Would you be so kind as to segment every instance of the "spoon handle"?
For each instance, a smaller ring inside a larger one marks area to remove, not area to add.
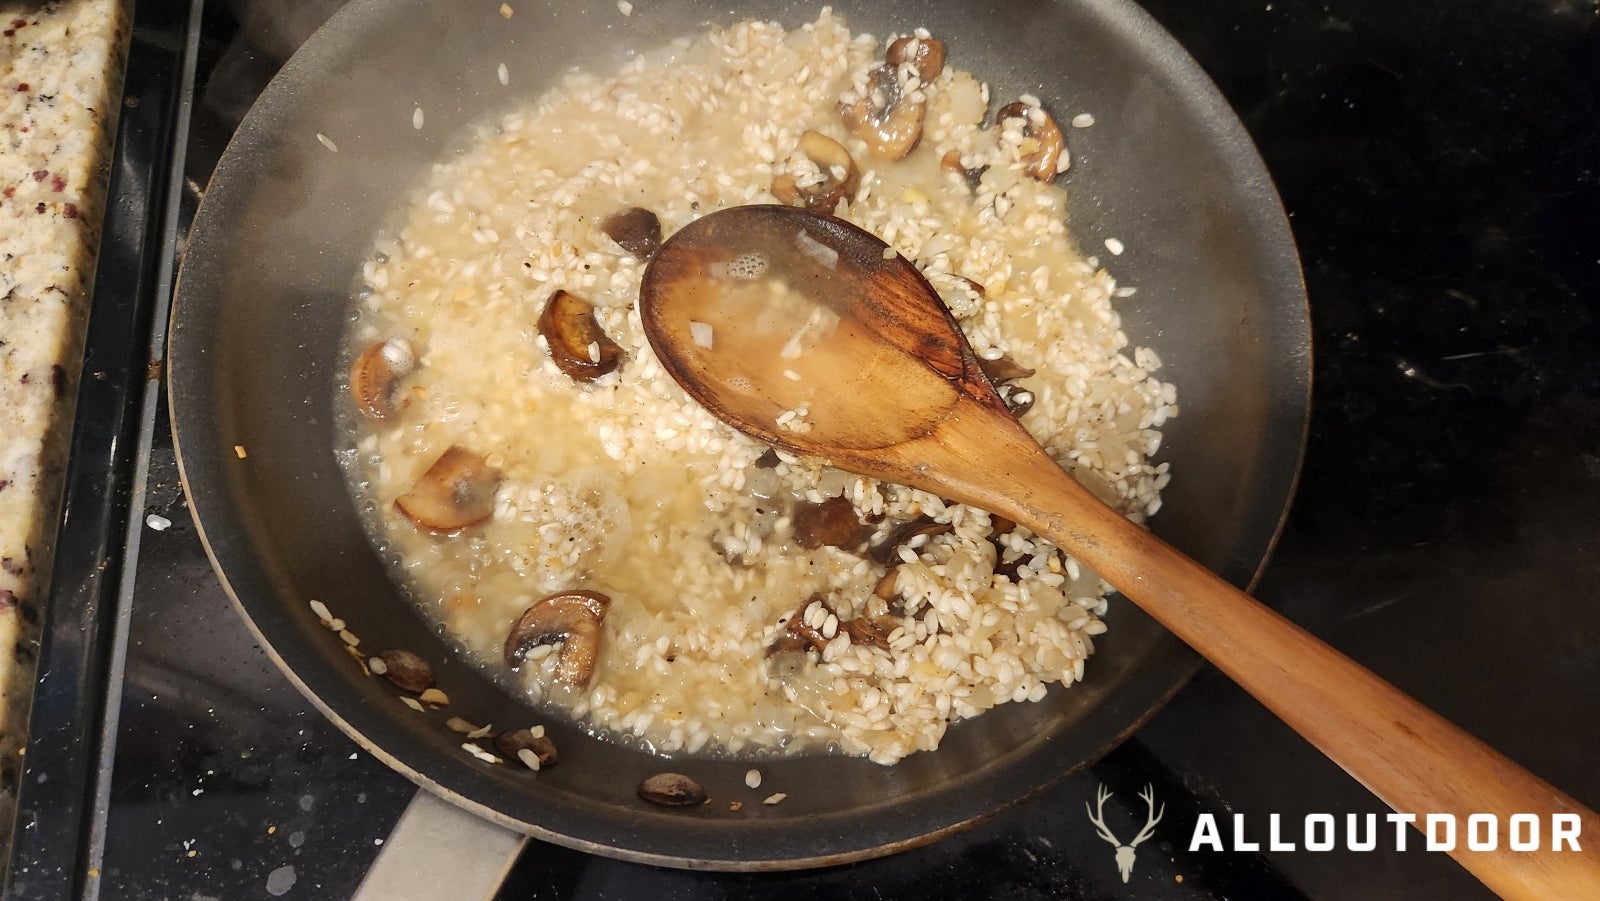
[[[1454,815],[1456,840],[1452,856],[1491,889],[1506,898],[1600,897],[1600,817],[1271,609],[1252,598],[1094,498],[1017,428],[974,427],[957,422],[920,443],[919,452],[944,458],[932,466],[957,474],[944,488],[953,496],[1023,523],[1083,562],[1217,667],[1397,812],[1415,814],[1420,829],[1429,813]],[[1497,818],[1496,850],[1467,850],[1468,816],[1487,813]],[[1511,816],[1533,813],[1539,822],[1539,851],[1510,850]],[[1554,849],[1552,815],[1576,815],[1579,850]]]

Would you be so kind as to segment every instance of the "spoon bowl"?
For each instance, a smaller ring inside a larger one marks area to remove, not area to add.
[[[873,453],[925,436],[964,399],[1004,406],[983,376],[956,323],[916,267],[871,234],[843,220],[783,206],[745,206],[710,214],[681,229],[653,258],[641,290],[641,316],[649,338],[672,377],[715,416],[766,442],[799,454],[828,456],[843,468],[871,467],[880,457]],[[885,397],[893,412],[869,404],[833,402],[859,396]],[[866,295],[856,289],[863,283],[879,287]]]
[[[1019,522],[1079,559],[1205,657],[1393,808],[1410,814],[1446,813],[1463,822],[1474,814],[1574,817],[1591,842],[1582,853],[1468,850],[1461,842],[1449,853],[1496,892],[1508,897],[1600,897],[1600,817],[1101,503],[1045,452],[1010,414],[939,296],[915,268],[875,236],[839,219],[782,206],[748,206],[714,212],[684,227],[661,245],[644,274],[639,301],[644,330],[662,364],[687,393],[727,424],[789,452],[826,461],[839,468],[937,493]]]

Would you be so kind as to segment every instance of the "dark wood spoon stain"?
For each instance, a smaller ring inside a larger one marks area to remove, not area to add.
[[[936,292],[913,265],[869,233],[841,220],[785,206],[749,206],[713,212],[681,229],[660,247],[644,275],[639,302],[644,329],[659,359],[684,390],[725,423],[770,444],[847,470],[939,493],[1025,525],[1081,560],[1224,672],[1396,810],[1416,814],[1494,814],[1503,825],[1516,813],[1578,816],[1587,845],[1582,853],[1529,852],[1469,851],[1461,841],[1451,855],[1497,892],[1508,897],[1600,897],[1600,817],[1099,502],[1049,457],[1008,411]]]

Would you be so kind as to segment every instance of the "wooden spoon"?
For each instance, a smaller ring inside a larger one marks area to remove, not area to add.
[[[936,493],[1022,523],[1081,560],[1229,676],[1395,810],[1416,815],[1419,829],[1429,813],[1456,817],[1455,859],[1503,897],[1600,897],[1600,817],[1098,501],[1052,460],[1008,412],[943,303],[915,267],[870,233],[837,219],[782,206],[750,206],[716,212],[689,224],[662,245],[644,275],[640,299],[643,327],[662,364],[689,394],[727,424],[791,453],[824,459],[836,467]],[[1468,851],[1465,835],[1472,813],[1497,817],[1497,851]],[[1509,850],[1511,815],[1538,816],[1541,851]],[[1582,851],[1552,850],[1552,816],[1574,816]]]

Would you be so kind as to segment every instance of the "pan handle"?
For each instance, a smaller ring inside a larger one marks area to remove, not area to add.
[[[351,901],[391,901],[399,897],[415,901],[489,901],[495,897],[529,837],[488,821],[425,790],[419,790],[402,814]]]

